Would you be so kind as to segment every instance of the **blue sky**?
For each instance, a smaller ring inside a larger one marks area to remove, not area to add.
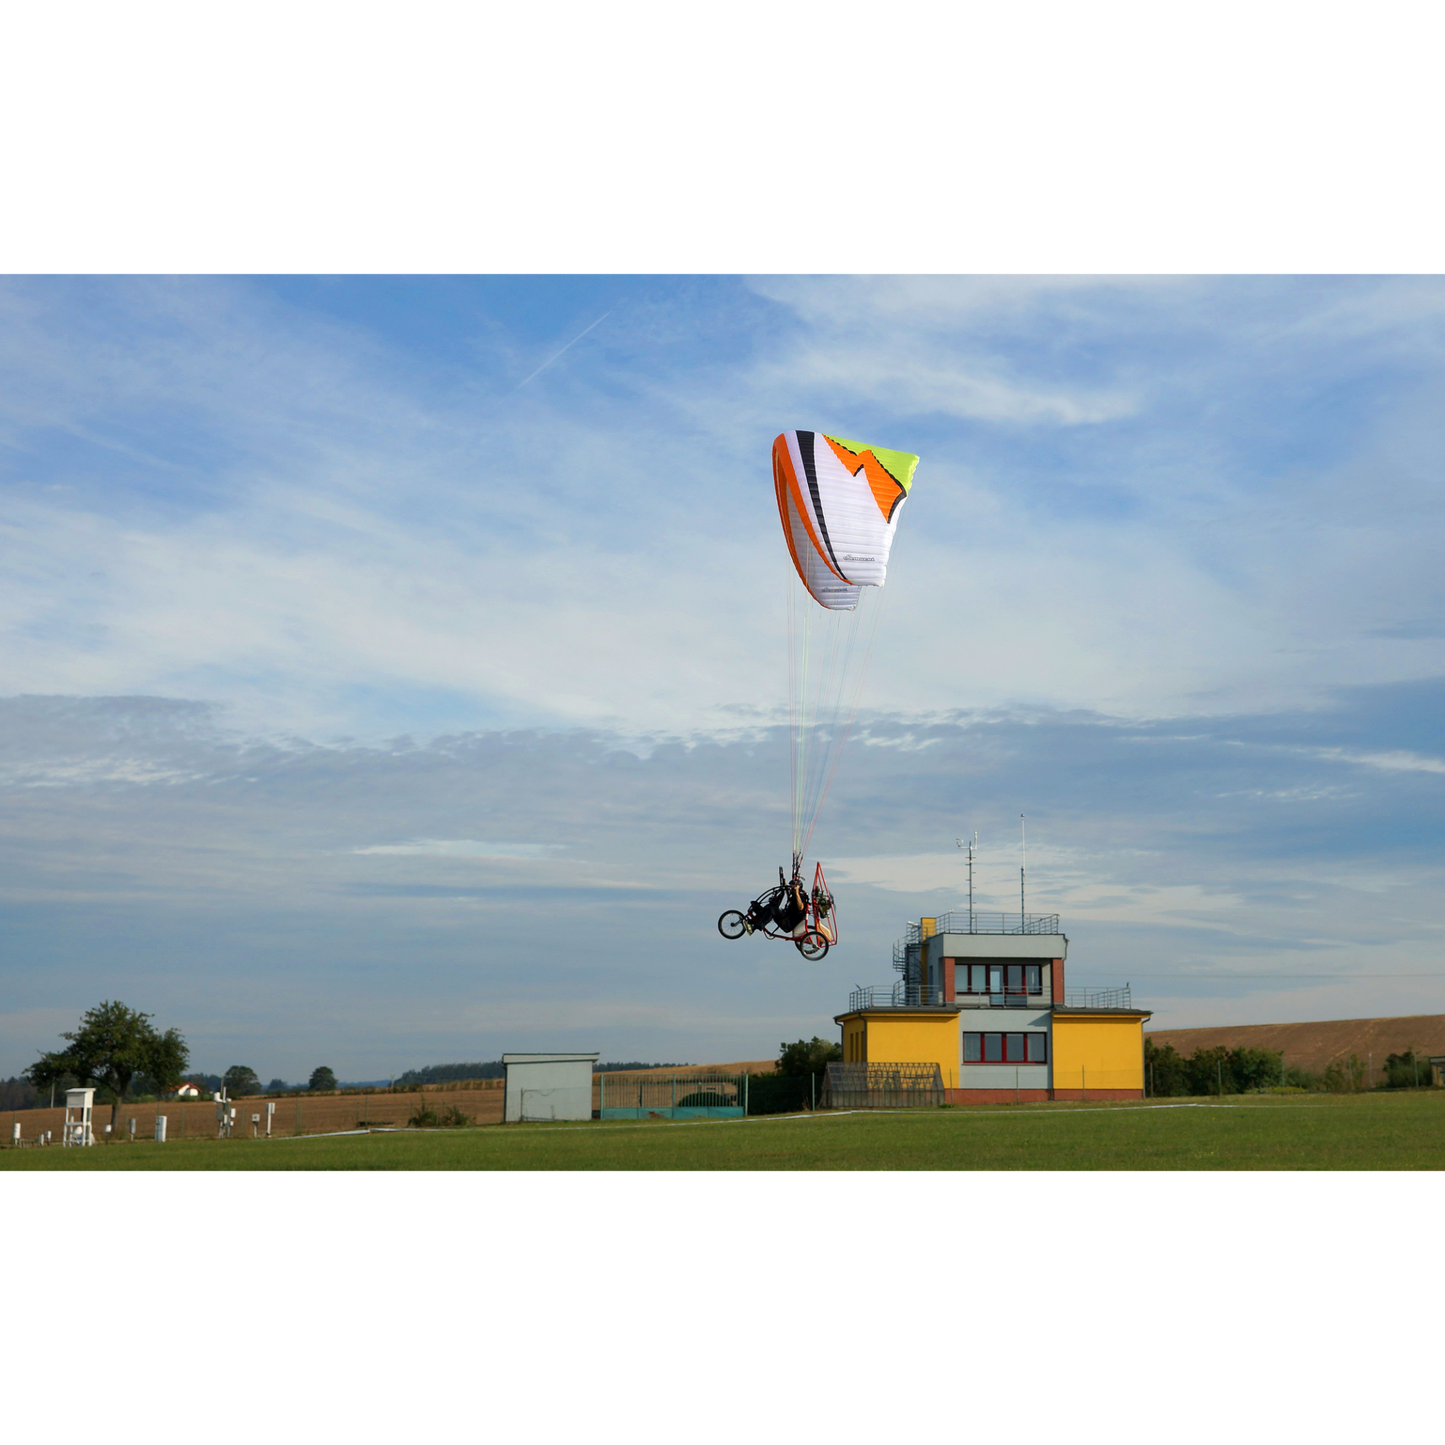
[[[889,978],[888,945],[906,920],[964,896],[955,836],[980,830],[983,892],[1002,907],[1015,898],[1018,812],[1029,813],[1030,906],[1062,913],[1076,978],[1130,983],[1161,1025],[1441,1011],[1440,864],[1445,621],[1440,574],[1444,283],[1411,278],[532,277],[11,279],[0,285],[0,535],[7,583],[0,595],[0,1075],[17,1071],[100,997],[119,996],[188,1034],[198,1065],[297,1078],[324,1061],[349,1078],[539,1046],[695,1060],[770,1056],[780,1039],[828,1031],[851,986]],[[802,425],[918,452],[923,459],[900,525],[862,718],[814,840],[839,892],[846,940],[820,965],[773,945],[719,940],[716,913],[758,889],[786,852],[784,568],[766,449],[782,427]]]

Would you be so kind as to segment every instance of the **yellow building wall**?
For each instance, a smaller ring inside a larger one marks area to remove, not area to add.
[[[1053,1086],[1057,1089],[1143,1089],[1142,1017],[1124,1018],[1105,1015],[1057,1015],[1053,1017]]]
[[[912,1015],[881,1017],[874,1016],[867,1021],[867,1061],[895,1063],[937,1063],[942,1071],[946,1087],[957,1074],[960,1047],[958,1015],[950,1012],[942,1015]]]
[[[842,1042],[843,1052],[843,1061],[848,1063],[863,1062],[867,1061],[866,1040],[866,1023],[860,1018],[851,1018],[844,1021]]]

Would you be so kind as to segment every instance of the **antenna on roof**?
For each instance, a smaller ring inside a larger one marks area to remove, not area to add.
[[[977,830],[967,842],[968,856],[967,860],[969,887],[969,931],[972,935],[975,931],[973,872],[977,842]],[[956,838],[956,846],[961,849],[965,846],[965,840]]]
[[[1026,926],[1025,909],[1025,885],[1026,851],[1025,815],[1021,812],[1021,864],[1020,873],[1021,933]]]

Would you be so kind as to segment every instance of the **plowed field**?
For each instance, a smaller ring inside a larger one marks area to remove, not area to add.
[[[1245,1047],[1284,1051],[1287,1066],[1321,1073],[1331,1062],[1347,1059],[1352,1052],[1364,1063],[1373,1055],[1375,1078],[1381,1077],[1386,1056],[1413,1048],[1419,1056],[1445,1055],[1445,1014],[1312,1022],[1146,1031],[1157,1046],[1172,1044],[1179,1053],[1187,1055],[1200,1048]]]

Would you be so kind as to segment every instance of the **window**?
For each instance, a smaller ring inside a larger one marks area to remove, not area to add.
[[[963,1063],[1043,1064],[1047,1062],[1047,1034],[1042,1032],[964,1032],[963,1037]]]
[[[1042,983],[1043,970],[1040,964],[1010,964],[994,963],[962,965],[955,971],[956,985],[958,993],[977,995],[1039,995],[1043,992]]]

